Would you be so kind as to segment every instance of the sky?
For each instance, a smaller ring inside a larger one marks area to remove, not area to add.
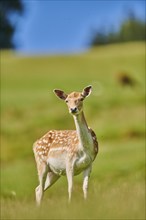
[[[79,0],[22,0],[24,5],[24,13],[22,17],[17,18],[17,28],[16,32],[14,36],[14,41],[17,47],[17,51],[28,54],[51,54],[72,53],[76,53],[81,52],[87,49],[89,45],[93,31],[100,29],[108,30],[112,27],[116,30],[119,26],[123,19],[127,17],[128,11],[132,9],[135,13],[137,17],[144,20],[145,18],[145,1],[143,0]]]

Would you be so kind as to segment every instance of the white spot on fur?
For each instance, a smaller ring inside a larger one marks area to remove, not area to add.
[[[49,142],[45,139],[43,139],[43,143],[47,143]]]

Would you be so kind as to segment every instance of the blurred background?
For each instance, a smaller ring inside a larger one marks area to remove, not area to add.
[[[6,0],[8,1],[1,1],[1,8],[0,6],[1,14],[0,13],[1,23],[0,48],[15,48],[17,51],[28,54],[37,54],[75,53],[84,51],[94,45],[131,41],[140,41],[145,39],[145,1],[141,0],[133,0],[126,1],[122,0],[118,1],[111,0],[97,1],[42,1],[38,0],[34,1],[30,0],[16,0],[12,1]]]
[[[129,0],[78,1],[24,0],[0,0],[0,50],[1,90],[1,211],[1,219],[100,219],[145,219],[145,84],[145,68],[146,10],[145,0]],[[84,102],[84,109],[88,125],[95,131],[99,144],[99,153],[94,163],[89,186],[89,197],[87,202],[83,204],[82,191],[82,175],[75,177],[74,184],[73,200],[71,206],[67,206],[67,183],[66,178],[62,178],[45,193],[43,204],[40,210],[36,209],[35,202],[34,190],[38,183],[37,174],[32,148],[33,143],[50,129],[75,129],[74,123],[64,103],[57,99],[53,93],[54,88],[62,89],[67,93],[74,91],[81,91],[86,86],[91,84],[93,88],[92,95]]]

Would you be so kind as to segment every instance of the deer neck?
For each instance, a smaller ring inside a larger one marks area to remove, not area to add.
[[[79,148],[80,146],[81,150],[87,149],[92,150],[93,148],[93,143],[91,134],[88,128],[87,121],[86,123],[85,117],[83,112],[82,111],[79,115],[75,115],[73,116],[74,118],[77,134],[79,139],[80,144]]]

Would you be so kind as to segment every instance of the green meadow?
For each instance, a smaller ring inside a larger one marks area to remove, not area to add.
[[[91,49],[84,53],[71,55],[45,56],[26,56],[10,51],[1,51],[1,186],[1,219],[72,219],[100,219],[133,220],[137,219],[142,220],[146,219],[145,212],[145,98],[145,43],[129,43],[104,46]],[[82,184],[82,174],[74,178],[74,185],[72,202],[68,205],[67,181],[65,176],[61,178],[49,189],[45,193],[41,207],[37,208],[35,204],[35,197],[34,192],[35,188],[38,184],[38,178],[32,148],[34,142],[49,130],[54,129],[75,129],[74,122],[64,102],[58,99],[53,92],[53,88],[60,88],[68,93],[74,91],[81,91],[86,86],[91,84],[93,88],[92,94],[84,102],[84,111],[88,124],[95,132],[97,136],[99,144],[99,153],[94,163],[89,184],[88,197],[87,201],[83,201]],[[124,86],[119,82],[118,75],[122,72],[126,73],[137,83],[133,86]]]

